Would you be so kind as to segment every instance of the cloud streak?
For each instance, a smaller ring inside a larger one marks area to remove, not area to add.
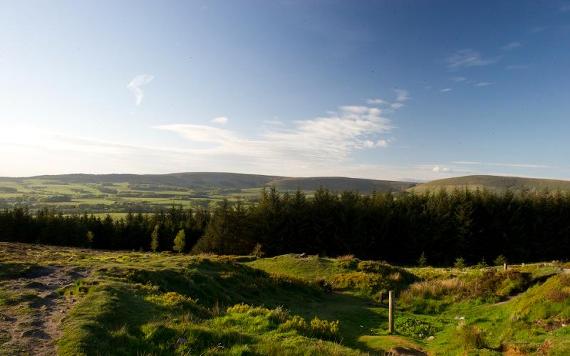
[[[136,76],[127,84],[127,88],[132,92],[135,98],[135,103],[138,107],[141,104],[144,97],[144,92],[142,88],[152,82],[155,76],[148,74],[141,74]]]
[[[456,70],[462,68],[468,68],[473,67],[484,66],[492,64],[498,61],[500,58],[485,58],[477,51],[470,49],[461,49],[448,56],[445,61],[449,69]]]
[[[191,145],[197,143],[204,144],[207,148],[201,148],[199,152],[204,155],[217,156],[229,158],[234,157],[247,160],[273,161],[282,164],[294,164],[302,163],[317,164],[327,162],[338,162],[348,159],[355,150],[369,149],[388,146],[390,140],[379,136],[387,134],[394,128],[390,120],[382,116],[379,108],[367,106],[344,106],[326,116],[305,120],[297,121],[289,128],[274,127],[264,132],[258,137],[245,137],[233,131],[207,125],[181,124],[159,125],[154,128],[164,131],[172,132],[188,140]]]
[[[517,41],[515,41],[508,43],[501,47],[501,49],[505,51],[509,51],[513,50],[522,46],[522,44],[521,43]]]
[[[227,117],[223,116],[221,117],[217,117],[211,120],[210,122],[214,124],[223,125],[227,124],[227,123],[229,119]]]

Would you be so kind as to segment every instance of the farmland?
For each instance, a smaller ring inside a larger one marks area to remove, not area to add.
[[[264,188],[275,187],[283,192],[301,190],[309,194],[322,187],[334,191],[352,190],[367,194],[375,192],[399,192],[411,187],[414,183],[333,177],[305,178],[297,178],[228,173],[179,173],[159,175],[136,175],[126,174],[104,175],[63,175],[22,178],[0,178],[0,208],[26,207],[35,210],[46,208],[65,213],[89,213],[110,214],[120,217],[129,212],[149,212],[167,209],[173,206],[188,208],[211,208],[222,200],[251,202],[257,200]]]

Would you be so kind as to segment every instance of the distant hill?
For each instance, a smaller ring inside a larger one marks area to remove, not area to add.
[[[418,192],[445,190],[462,189],[484,189],[495,192],[503,192],[509,190],[514,192],[531,191],[542,191],[546,190],[553,191],[570,191],[570,181],[530,178],[481,175],[474,175],[470,176],[466,176],[436,180],[416,185],[408,190]]]
[[[243,189],[260,188],[274,186],[279,190],[293,190],[314,191],[321,187],[334,191],[356,191],[364,193],[377,192],[392,192],[405,191],[416,183],[393,181],[338,177],[317,177],[301,178],[248,174],[208,172],[190,172],[188,173],[158,174],[146,174],[142,175],[132,174],[77,174],[49,175],[21,178],[0,178],[0,181],[5,180],[20,182],[37,179],[43,181],[68,184],[112,184],[127,183],[131,185],[155,185],[197,189]]]
[[[364,193],[379,192],[400,192],[412,187],[416,184],[415,183],[395,181],[379,180],[351,178],[337,177],[312,177],[308,178],[280,178],[269,182],[269,185],[273,185],[279,190],[299,190],[309,191],[316,190],[320,187],[324,187],[332,191],[343,191],[350,190]]]

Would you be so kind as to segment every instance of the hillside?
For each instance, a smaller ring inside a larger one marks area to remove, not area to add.
[[[263,188],[275,186],[279,191],[294,191],[298,189],[310,194],[321,187],[337,192],[344,191],[357,191],[362,193],[381,192],[393,192],[404,191],[415,183],[339,177],[321,177],[299,178],[249,174],[205,172],[191,172],[186,173],[136,175],[138,174],[79,174],[49,175],[15,178],[0,178],[0,208],[11,208],[17,206],[24,206],[34,209],[51,208],[64,212],[105,212],[151,211],[170,207],[174,205],[186,207],[207,207],[218,202],[222,199],[252,201],[258,198]]]
[[[278,178],[271,181],[268,185],[273,185],[279,190],[295,190],[299,189],[305,191],[312,191],[316,190],[320,187],[324,187],[332,191],[344,191],[349,190],[363,193],[380,192],[400,192],[414,186],[415,183],[395,181],[379,180],[353,178],[337,177],[310,177],[308,178]]]
[[[570,350],[568,321],[570,317],[570,275],[565,264],[530,264],[510,267],[508,272],[496,267],[442,268],[404,268],[375,261],[364,261],[348,256],[336,259],[304,255],[285,255],[271,258],[132,252],[116,252],[20,244],[0,243],[0,354],[121,355],[382,355],[386,352],[395,355],[520,355],[524,354],[567,355]],[[387,289],[397,292],[395,320],[396,335],[387,334]]]
[[[478,189],[485,189],[495,192],[504,192],[508,190],[514,192],[521,192],[525,191],[534,192],[538,192],[546,190],[553,191],[570,191],[570,181],[530,178],[483,175],[474,175],[472,176],[467,176],[450,178],[431,181],[426,183],[420,184],[409,189],[411,191],[417,192],[436,191],[443,189],[445,190],[462,189],[468,188],[473,190]]]

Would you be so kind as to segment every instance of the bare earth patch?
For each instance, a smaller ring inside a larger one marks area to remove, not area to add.
[[[19,278],[0,281],[0,289],[6,291],[10,301],[0,309],[0,355],[56,355],[55,343],[61,333],[60,326],[61,322],[75,302],[74,298],[66,298],[60,290],[71,285],[77,280],[83,278],[88,274],[85,270],[74,267],[49,266],[35,269]]]

